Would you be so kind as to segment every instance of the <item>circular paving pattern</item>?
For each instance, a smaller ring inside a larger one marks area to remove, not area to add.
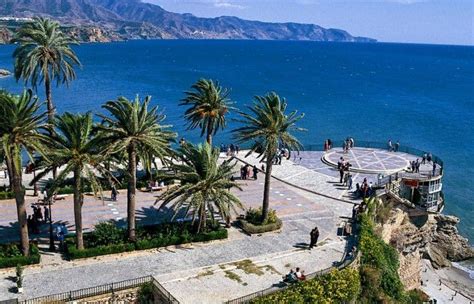
[[[367,148],[354,148],[345,153],[343,152],[342,148],[334,148],[323,155],[323,162],[331,166],[336,167],[339,160],[342,157],[352,165],[351,171],[367,173],[391,173],[404,170],[409,166],[410,160],[414,157],[408,154],[397,152],[390,152],[386,150]]]

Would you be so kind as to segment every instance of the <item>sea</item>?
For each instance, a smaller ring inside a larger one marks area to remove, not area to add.
[[[219,81],[221,85],[231,90],[230,97],[238,108],[244,109],[252,103],[254,96],[273,91],[286,98],[290,110],[298,110],[306,115],[299,125],[308,130],[297,135],[305,145],[314,144],[322,146],[325,138],[343,139],[350,135],[357,140],[385,142],[389,139],[414,148],[429,151],[443,159],[445,170],[443,185],[446,202],[444,213],[460,217],[459,231],[474,243],[474,46],[464,46],[382,43],[346,43],[267,41],[177,40],[144,40],[99,44],[85,44],[74,47],[83,67],[77,70],[77,79],[68,86],[61,85],[53,90],[53,98],[58,112],[101,112],[102,103],[122,95],[130,99],[151,95],[153,104],[158,105],[167,116],[166,123],[171,124],[179,136],[191,141],[199,141],[198,131],[187,131],[182,117],[184,110],[179,104],[186,90],[200,78],[210,78]],[[0,46],[0,68],[12,70],[14,45]],[[17,83],[13,77],[0,78],[0,87],[18,94],[25,86],[23,82]],[[232,120],[237,115],[231,115],[228,128],[218,133],[214,140],[216,144],[233,142],[230,131],[235,124]],[[474,269],[472,262],[461,266]],[[42,87],[38,91],[40,98],[44,99]]]

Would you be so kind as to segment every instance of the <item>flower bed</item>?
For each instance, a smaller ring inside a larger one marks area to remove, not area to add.
[[[40,261],[40,256],[38,248],[35,244],[31,244],[30,249],[30,255],[27,257],[22,255],[20,249],[19,244],[13,243],[5,244],[0,245],[0,268],[15,267],[18,265],[25,265],[38,264]]]
[[[275,210],[269,210],[268,220],[264,223],[261,223],[262,210],[261,208],[255,209],[251,208],[246,212],[245,218],[239,219],[239,223],[241,228],[246,232],[250,234],[258,234],[277,230],[282,227],[282,222],[276,215]]]
[[[100,223],[93,232],[84,234],[84,240],[86,249],[82,250],[75,249],[75,239],[71,237],[66,239],[67,256],[71,259],[85,258],[117,253],[127,252],[182,244],[193,242],[201,242],[227,238],[227,230],[223,228],[217,223],[210,223],[207,230],[198,234],[192,233],[193,229],[191,223],[170,223],[139,227],[136,232],[137,234],[137,241],[133,243],[127,242],[127,230],[115,227],[114,223]]]

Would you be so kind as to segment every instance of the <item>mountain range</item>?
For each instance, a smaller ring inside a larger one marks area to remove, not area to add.
[[[344,30],[336,29],[328,29],[312,24],[286,23],[274,23],[244,20],[236,17],[225,16],[214,18],[202,18],[189,14],[180,14],[167,11],[157,5],[143,2],[139,0],[0,0],[0,40],[7,42],[11,37],[12,31],[28,18],[36,16],[46,16],[60,21],[65,31],[79,40],[89,42],[102,42],[133,39],[250,39],[273,40],[299,40],[322,41],[355,42],[374,42],[374,39],[363,37],[354,37]]]

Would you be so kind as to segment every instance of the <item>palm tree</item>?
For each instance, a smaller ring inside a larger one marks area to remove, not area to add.
[[[22,151],[26,151],[30,156],[34,152],[44,155],[44,144],[47,140],[47,136],[43,132],[48,127],[46,123],[47,114],[40,112],[41,105],[36,98],[32,94],[32,90],[27,90],[18,96],[10,94],[5,91],[0,91],[0,132],[3,149],[9,171],[9,176],[15,196],[20,233],[21,249],[24,256],[29,255],[29,239],[27,223],[27,217],[25,205],[25,191],[22,182]]]
[[[54,123],[56,130],[49,143],[49,160],[44,167],[43,170],[32,183],[40,179],[53,170],[58,167],[64,167],[55,180],[51,188],[54,191],[57,187],[65,182],[69,174],[73,173],[73,184],[74,210],[76,237],[76,245],[79,250],[84,249],[82,221],[83,191],[83,182],[86,178],[95,194],[102,191],[101,187],[95,172],[99,172],[103,176],[110,176],[103,165],[106,159],[105,153],[100,149],[101,145],[100,139],[94,130],[94,125],[91,113],[81,114],[73,114],[67,113],[55,118]]]
[[[296,127],[295,123],[305,116],[302,114],[298,115],[297,111],[293,111],[288,114],[285,113],[287,106],[286,100],[279,97],[276,93],[272,92],[264,96],[256,96],[252,107],[248,107],[250,113],[246,113],[240,112],[242,119],[238,120],[243,126],[232,131],[239,142],[248,142],[252,144],[247,156],[254,152],[258,152],[260,157],[266,162],[264,192],[262,208],[262,223],[266,223],[268,217],[270,184],[273,161],[280,147],[292,150],[299,150],[301,146],[300,142],[292,135],[292,131],[300,131],[304,129]]]
[[[206,139],[209,144],[212,145],[212,136],[214,136],[219,129],[223,130],[226,125],[226,114],[234,108],[230,107],[233,103],[228,97],[230,92],[226,89],[221,87],[217,81],[215,82],[205,79],[201,79],[192,86],[193,91],[185,92],[186,96],[180,105],[190,106],[185,112],[185,117],[188,122],[188,129],[194,129],[198,127],[201,129],[201,136],[206,135]]]
[[[104,144],[108,146],[107,151],[111,154],[122,152],[126,152],[128,159],[128,175],[129,173],[127,192],[128,237],[131,241],[135,241],[135,202],[137,161],[139,157],[152,153],[154,156],[163,160],[172,153],[170,143],[175,139],[175,134],[167,130],[169,126],[161,125],[166,116],[158,112],[158,107],[149,108],[151,97],[147,96],[142,103],[137,95],[133,102],[124,97],[120,97],[114,101],[109,101],[102,106],[110,113],[111,117],[103,115],[98,115],[103,119],[103,123],[99,127]]]
[[[55,110],[52,100],[51,83],[55,80],[58,86],[61,83],[69,84],[75,77],[74,65],[81,65],[79,60],[74,52],[69,46],[78,43],[66,35],[61,31],[59,23],[42,17],[36,17],[33,22],[27,23],[18,30],[13,40],[18,46],[13,53],[14,61],[14,74],[17,81],[23,79],[26,85],[29,81],[35,90],[38,84],[44,83],[46,96],[49,122],[52,126]]]
[[[218,164],[219,154],[219,150],[212,148],[207,142],[203,145],[195,146],[191,144],[179,148],[177,155],[178,162],[171,163],[171,168],[178,173],[168,178],[180,181],[180,185],[169,189],[160,196],[157,201],[162,201],[160,208],[164,207],[170,204],[175,211],[175,216],[183,207],[186,211],[186,215],[192,213],[193,221],[198,218],[197,233],[205,229],[208,212],[212,217],[217,210],[223,219],[230,219],[231,211],[237,212],[237,208],[243,209],[241,202],[235,195],[230,192],[230,189],[235,188],[242,190],[239,184],[231,179],[235,164],[231,164],[230,161],[225,161],[221,164]]]

